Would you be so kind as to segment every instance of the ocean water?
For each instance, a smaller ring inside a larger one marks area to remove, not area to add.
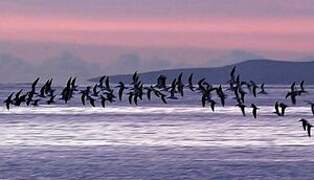
[[[314,179],[314,139],[308,137],[301,127],[300,118],[305,118],[314,123],[313,115],[309,106],[303,101],[308,100],[314,100],[314,86],[306,86],[309,93],[297,98],[297,106],[292,106],[284,97],[289,88],[288,86],[265,86],[269,95],[260,95],[256,98],[249,94],[246,100],[246,104],[254,103],[259,106],[258,119],[253,119],[250,107],[247,111],[247,116],[243,117],[231,96],[227,97],[226,106],[222,107],[218,104],[214,113],[209,107],[201,108],[200,95],[186,90],[184,97],[177,100],[168,100],[168,104],[163,104],[159,99],[155,98],[151,101],[144,100],[137,106],[128,104],[126,96],[122,102],[109,103],[106,108],[98,107],[94,108],[89,106],[83,107],[78,96],[65,106],[62,102],[52,105],[41,105],[37,107],[14,107],[9,111],[2,106],[0,110],[0,179],[164,179],[302,179]],[[2,102],[9,93],[21,89],[28,89],[27,85],[0,85],[0,101]],[[274,109],[273,105],[276,100],[282,101],[288,104],[286,116],[278,117],[273,113]]]

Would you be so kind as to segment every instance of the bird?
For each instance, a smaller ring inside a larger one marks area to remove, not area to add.
[[[235,74],[236,66],[233,66],[233,67],[230,73],[230,77],[231,81],[235,81]]]
[[[311,129],[313,126],[313,125],[309,123],[308,122],[307,127],[308,136],[311,137]]]
[[[105,82],[105,88],[104,89],[108,91],[112,90],[111,89],[110,84],[110,78],[108,77],[106,77]]]
[[[139,80],[139,76],[137,71],[135,71],[132,77],[132,81],[131,84],[137,84]]]
[[[161,99],[164,104],[167,104],[166,97],[165,99],[166,95],[161,93],[160,96]]]
[[[202,107],[206,107],[205,106],[207,102],[207,98],[206,94],[203,94],[201,98]]]
[[[276,101],[275,106],[275,112],[272,112],[278,115],[279,116],[284,116],[285,114],[286,108],[289,106],[281,102],[280,104],[278,101]]]
[[[34,93],[31,91],[27,93],[26,104],[28,107],[30,104],[32,100],[33,102],[33,99]]]
[[[197,86],[198,84],[197,91],[198,89],[201,93],[202,92],[206,91],[204,85],[203,84],[205,80],[205,78],[202,79],[197,82]]]
[[[10,108],[10,104],[12,104],[13,103],[12,98],[12,97],[14,94],[14,92],[12,92],[7,98],[4,102],[8,111]]]
[[[303,101],[305,102],[311,106],[311,111],[314,117],[314,103],[310,101]]]
[[[240,104],[240,103],[235,106],[237,106],[241,109],[243,117],[244,116],[246,116],[245,111],[245,107],[247,107],[243,104]]]
[[[70,77],[67,82],[65,87],[63,89],[61,95],[61,100],[65,100],[63,101],[67,104],[68,101],[73,97],[73,93],[74,91],[72,87],[72,77]]]
[[[225,99],[227,98],[226,94],[224,93],[221,84],[217,89],[216,87],[216,92],[217,94],[220,99],[221,104],[224,108],[225,103]]]
[[[119,88],[118,93],[119,102],[120,101],[122,101],[123,92],[126,88],[123,82],[120,81],[118,86],[115,87]]]
[[[302,122],[302,126],[305,132],[306,130],[307,125],[309,122],[307,120],[302,118],[302,119],[299,120],[299,122]]]
[[[37,96],[44,98],[46,97],[45,93],[46,95],[46,85],[45,85],[41,87],[40,90],[40,94]]]
[[[81,101],[84,106],[85,106],[85,100],[87,96],[87,95],[84,91],[81,95]]]
[[[306,93],[308,92],[304,89],[304,85],[305,81],[303,81],[305,80],[301,81],[300,86],[300,93]]]
[[[20,89],[15,95],[15,99],[14,97],[13,101],[18,101],[20,97],[21,92],[22,94],[23,89]]]
[[[314,116],[314,103],[312,103],[311,106],[311,111]]]
[[[90,105],[93,107],[95,107],[95,99],[89,96],[88,98],[89,100]]]
[[[311,137],[311,128],[314,126],[307,121],[307,120],[302,118],[302,119],[299,120],[299,122],[302,122],[302,126],[304,131],[307,131],[308,136]]]
[[[101,97],[101,104],[104,109],[106,105],[106,99],[103,95],[99,96]]]
[[[115,92],[111,89],[110,91],[104,93],[105,96],[106,94],[106,100],[110,102],[110,103],[114,102],[116,97],[113,92]]]
[[[133,97],[133,101],[136,106],[138,105],[138,98],[139,98],[138,94],[134,94]]]
[[[296,90],[295,89],[296,82],[293,82],[290,87],[290,91],[292,92]]]
[[[224,93],[229,91],[236,101],[235,105],[240,108],[243,116],[247,116],[245,110],[247,101],[246,97],[252,96],[256,97],[260,94],[269,94],[264,90],[265,83],[259,84],[253,80],[245,81],[241,78],[240,74],[236,74],[236,66],[233,66],[230,72],[230,78],[228,81],[229,87],[223,90],[222,85],[217,86],[210,84],[204,77],[194,81],[198,83],[193,84],[193,78],[195,74],[191,73],[188,78],[187,84],[182,80],[184,76],[182,72],[174,78],[170,86],[166,82],[167,77],[163,75],[159,75],[157,79],[157,85],[154,84],[150,85],[144,84],[145,82],[141,80],[137,71],[132,76],[131,81],[127,84],[120,81],[116,87],[111,86],[110,80],[109,76],[103,76],[92,86],[87,86],[86,89],[79,87],[76,83],[77,77],[69,77],[66,82],[66,84],[62,89],[60,94],[55,95],[56,89],[52,89],[52,78],[45,81],[45,83],[38,88],[40,77],[36,78],[31,84],[31,90],[24,92],[22,88],[19,91],[11,93],[4,102],[5,106],[9,110],[11,106],[21,106],[24,102],[27,106],[31,105],[38,106],[40,102],[45,102],[48,104],[56,103],[56,97],[60,95],[59,100],[63,100],[66,104],[72,99],[80,96],[83,106],[88,101],[91,106],[95,107],[99,100],[104,108],[107,104],[115,102],[118,97],[121,102],[124,94],[128,95],[129,103],[137,105],[143,100],[144,95],[146,95],[149,101],[154,95],[167,105],[167,99],[178,99],[184,96],[184,94],[187,89],[200,95],[201,97],[201,103],[203,107],[210,106],[211,110],[215,112],[215,107],[218,103],[224,106],[229,93]],[[305,81],[301,81],[292,83],[286,95],[286,99],[290,98],[293,105],[296,104],[298,97],[307,92],[304,87]],[[276,101],[275,106],[275,113],[279,116],[284,116],[288,106],[285,103]],[[257,112],[259,109],[255,104],[251,103],[252,113],[254,118],[257,118]],[[308,131],[308,135],[311,136],[311,129],[312,125],[306,121],[307,124],[303,124],[303,128]],[[307,101],[311,108],[312,113],[314,116],[314,103]],[[35,92],[37,87],[40,92]],[[303,123],[306,123],[304,121],[299,120]],[[114,89],[118,87],[118,91]],[[298,87],[296,86],[300,83]]]
[[[170,96],[166,98],[173,99],[178,99],[175,95],[176,92],[177,94],[176,86],[177,88],[177,84],[175,83],[177,83],[177,79],[176,78],[172,81],[170,89]]]
[[[272,113],[274,113],[278,115],[278,116],[282,116],[282,114],[279,109],[279,104],[277,100],[275,103],[275,112]]]
[[[38,106],[39,104],[40,99],[37,99],[33,101],[32,105],[34,106]]]
[[[280,106],[282,111],[281,112],[282,116],[286,115],[285,114],[285,111],[288,106],[286,104],[282,103],[280,103],[279,106],[279,108]]]
[[[159,77],[157,79],[157,85],[154,87],[161,89],[166,89],[166,83],[167,77],[163,75],[159,75]]]
[[[30,91],[35,94],[36,94],[36,86],[40,78],[39,77],[35,80],[34,80],[31,86],[32,90]]]
[[[75,76],[70,83],[71,85],[70,86],[73,92],[74,91],[78,91],[78,88],[77,90],[78,86],[77,84],[76,86],[76,82],[77,78]]]
[[[257,95],[257,90],[258,86],[255,84],[253,84],[252,87],[252,92],[254,97],[258,96]]]
[[[192,91],[194,92],[195,90],[195,88],[193,84],[193,74],[192,72],[188,78],[188,83],[187,87]]]
[[[178,92],[180,93],[181,97],[185,96],[184,95],[184,86],[185,86],[182,81],[182,79],[183,73],[181,72],[177,78],[176,84]]]
[[[300,91],[292,91],[287,93],[285,98],[287,99],[289,96],[291,100],[291,102],[294,106],[296,103],[296,96],[300,95]]]
[[[66,87],[70,88],[72,84],[72,77],[69,77],[69,78],[66,84]]]
[[[252,109],[253,107],[252,113],[254,118],[258,117],[257,116],[257,110],[259,109],[255,104],[251,104]]]
[[[260,87],[261,90],[257,93],[259,94],[269,94],[265,91],[264,87],[264,83],[262,83]]]
[[[106,78],[105,74],[104,76],[100,77],[98,86],[101,90],[102,89],[104,88],[103,83],[105,78]]]
[[[20,90],[15,94],[15,98],[13,100],[13,104],[16,106],[20,106],[20,105],[22,102],[23,101],[20,96],[23,90],[22,88],[21,90]]]
[[[129,104],[132,104],[132,101],[134,94],[133,92],[130,92],[128,93],[129,97],[128,98]]]
[[[26,102],[26,98],[28,95],[28,93],[26,93],[24,94],[19,96],[19,98],[15,100],[14,104],[15,106],[19,106],[22,104],[20,103]]]
[[[215,111],[215,107],[216,103],[214,100],[209,100],[210,106],[212,111],[214,112]]]
[[[241,88],[239,88],[240,99],[243,104],[245,100],[245,96],[247,93]]]
[[[151,96],[153,89],[152,85],[151,87],[144,87],[145,90],[146,88],[146,93],[148,101],[149,100],[151,100]]]
[[[97,90],[97,86],[98,88],[97,84],[95,85],[94,86],[92,90],[92,96],[97,97],[100,91]]]
[[[54,96],[51,96],[49,100],[47,102],[48,105],[54,103],[55,103],[54,99],[56,96],[57,95],[52,95]]]

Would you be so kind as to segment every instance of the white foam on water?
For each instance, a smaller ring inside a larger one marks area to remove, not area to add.
[[[216,107],[214,113],[210,108],[206,107],[193,107],[183,106],[177,107],[173,106],[167,107],[142,107],[138,107],[116,106],[103,108],[101,107],[77,107],[43,106],[38,107],[14,107],[8,110],[3,107],[0,108],[0,114],[21,114],[19,115],[28,114],[41,114],[64,115],[74,115],[79,114],[83,115],[96,114],[154,114],[188,114],[192,113],[201,114],[205,113],[206,114],[210,113],[213,114],[226,114],[230,115],[235,114],[242,114],[239,108],[235,106]],[[311,115],[312,113],[310,107],[300,106],[302,107],[288,107],[285,114],[304,115]],[[258,115],[274,115],[274,107],[270,106],[259,106]],[[250,107],[246,108],[246,113],[250,114],[252,110]]]
[[[167,108],[161,107],[121,108],[110,108],[106,109],[90,108],[55,108],[37,108],[30,112],[23,108],[13,109],[14,114],[22,114],[27,113],[34,114],[31,119],[25,119],[21,118],[13,124],[11,119],[1,123],[0,130],[0,145],[7,146],[26,145],[79,146],[114,145],[147,146],[167,146],[171,147],[180,146],[203,147],[203,146],[214,147],[250,147],[293,146],[305,146],[314,145],[314,141],[311,140],[302,129],[300,123],[297,118],[293,116],[281,117],[274,115],[262,115],[271,112],[272,107],[264,107],[258,119],[253,119],[251,115],[244,117],[239,113],[239,109],[234,107],[229,107],[218,109],[214,114],[209,110],[205,110],[202,108],[191,108],[175,107]],[[95,115],[96,112],[95,120],[90,120],[91,116],[73,117],[72,114],[87,114],[91,113]],[[306,109],[302,107],[297,107],[290,110],[290,113],[301,112]],[[107,113],[120,114],[127,114],[124,116],[117,116],[113,115],[108,117],[102,115]],[[47,117],[46,114],[66,114],[66,116],[57,117],[53,116]],[[146,117],[131,116],[129,114],[146,114]]]

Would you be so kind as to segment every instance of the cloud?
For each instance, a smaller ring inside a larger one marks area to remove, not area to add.
[[[133,73],[134,71],[138,71],[142,72],[147,71],[165,69],[177,66],[169,60],[163,59],[157,56],[149,58],[143,58],[137,53],[130,53],[122,55],[110,65],[107,66],[100,64],[86,62],[79,57],[68,52],[64,52],[56,56],[43,61],[41,63],[33,64],[29,63],[23,59],[15,57],[9,54],[0,54],[0,83],[22,83],[31,81],[37,77],[41,77],[43,79],[53,78],[55,84],[63,85],[70,76],[77,77],[79,81],[83,82],[89,78],[101,75],[122,74]]]
[[[243,61],[255,59],[262,59],[266,58],[262,56],[257,54],[242,50],[231,50],[233,51],[226,52],[223,54],[209,60],[208,63],[210,67],[215,66],[221,66],[225,65],[238,63]]]
[[[122,73],[128,73],[136,71],[141,70],[141,59],[138,54],[134,53],[129,53],[131,54],[126,54],[122,55],[112,64],[110,68],[112,68],[112,69]]]
[[[259,1],[245,0],[218,0],[208,0],[195,2],[194,0],[169,0],[165,1],[147,0],[93,0],[93,2],[82,0],[62,0],[46,1],[43,3],[38,2],[38,0],[29,0],[25,1],[19,0],[0,0],[0,8],[1,12],[8,13],[14,12],[15,13],[43,15],[64,16],[76,16],[88,18],[107,17],[123,18],[138,17],[156,18],[171,17],[176,18],[181,17],[193,17],[204,18],[208,17],[235,16],[247,18],[257,16],[269,17],[280,16],[313,16],[314,12],[313,1],[311,0],[288,0],[263,0]]]
[[[164,59],[157,56],[143,58],[137,53],[131,53],[127,54],[122,55],[110,65],[108,69],[109,69],[116,74],[122,74],[131,73],[137,71],[143,72],[148,71],[156,70],[167,69],[174,67],[179,67],[179,65],[168,59]]]
[[[23,60],[13,56],[9,54],[1,54],[0,57],[0,82],[17,82],[15,81],[23,82],[23,80],[30,79],[32,78],[32,73],[34,69],[34,67],[33,66],[29,64],[24,62]]]
[[[69,53],[63,53],[63,54],[47,60],[42,63],[38,64],[32,64],[28,63],[24,60],[20,59],[8,54],[4,54],[0,55],[0,64],[1,62],[0,71],[0,83],[7,83],[28,82],[39,76],[43,79],[53,78],[55,83],[60,84],[64,83],[69,76],[78,77],[79,80],[83,81],[90,78],[102,73],[101,68],[96,64],[86,62],[75,56]]]
[[[147,70],[153,70],[168,69],[174,67],[180,67],[180,64],[178,63],[173,63],[175,62],[168,59],[164,59],[157,56],[155,56],[153,57],[148,61],[144,61],[146,62],[144,66],[147,72]]]
[[[37,74],[46,78],[50,78],[52,77],[56,79],[56,80],[60,82],[64,82],[67,78],[71,76],[73,77],[77,77],[82,80],[85,80],[96,75],[98,75],[102,72],[100,67],[96,64],[91,63],[84,61],[80,58],[70,53],[66,52],[65,52],[57,56],[49,59],[37,66]]]
[[[0,82],[4,83],[9,82],[28,82],[39,76],[43,79],[54,78],[55,82],[59,84],[63,84],[69,76],[76,77],[81,81],[100,75],[125,74],[132,73],[136,71],[144,72],[158,70],[191,67],[198,67],[202,66],[204,67],[223,66],[223,65],[235,63],[250,59],[257,59],[263,57],[252,53],[241,50],[234,50],[229,52],[221,54],[215,57],[207,57],[211,59],[203,63],[199,63],[197,59],[193,60],[188,63],[182,62],[177,59],[181,57],[169,56],[173,58],[165,58],[164,55],[156,55],[137,53],[137,52],[122,54],[118,58],[111,60],[111,64],[92,63],[82,59],[80,57],[68,52],[64,52],[58,55],[35,64],[28,63],[23,59],[15,57],[9,54],[4,54],[0,55]],[[175,51],[177,52],[183,52],[182,51]]]
[[[128,50],[128,53],[123,53],[118,56],[110,56],[110,51],[102,51],[108,53],[108,58],[105,62],[91,63],[93,60],[88,61],[75,53],[71,52],[63,52],[56,56],[38,62],[41,63],[28,63],[25,59],[16,57],[9,54],[0,54],[0,83],[4,83],[29,82],[39,76],[43,79],[54,78],[54,82],[63,86],[68,76],[78,77],[80,83],[87,79],[103,75],[125,74],[132,73],[135,71],[144,72],[157,70],[183,68],[202,67],[210,67],[221,66],[236,63],[247,60],[256,59],[273,58],[260,55],[254,52],[239,49],[233,50],[227,50],[215,52],[214,50],[207,52],[207,50],[193,49],[177,49],[170,53],[169,49],[165,50],[150,50],[149,53],[144,50],[139,52]],[[303,60],[301,58],[293,60]],[[310,55],[307,59],[311,59]]]

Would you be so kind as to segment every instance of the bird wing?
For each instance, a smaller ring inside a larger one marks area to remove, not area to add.
[[[309,125],[308,126],[307,128],[308,136],[311,137],[311,127],[313,126]]]
[[[84,106],[85,104],[85,94],[82,94],[81,97],[81,101]]]
[[[33,90],[36,86],[40,78],[38,77],[32,84],[32,88]]]
[[[167,102],[165,98],[165,95],[161,95],[161,99],[163,102],[163,103],[167,104]]]

